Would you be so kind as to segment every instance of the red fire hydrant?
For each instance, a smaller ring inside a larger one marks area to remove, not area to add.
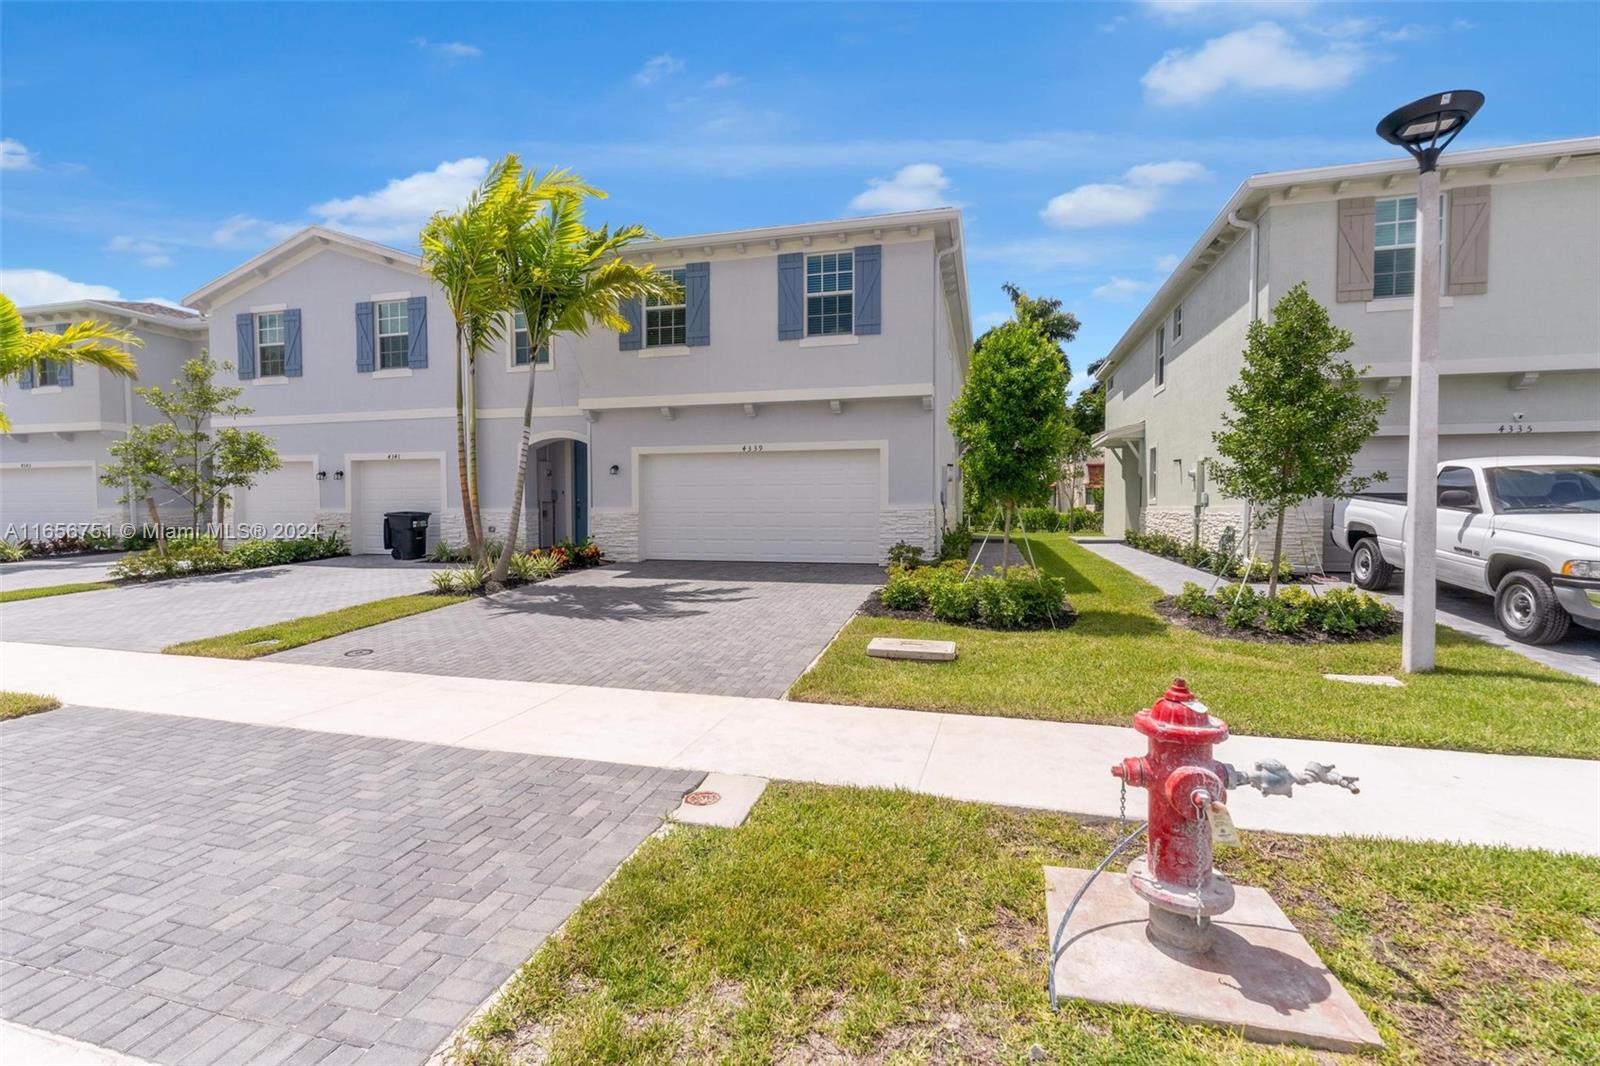
[[[1336,773],[1331,765],[1309,763],[1304,773],[1295,773],[1276,760],[1257,761],[1255,773],[1242,772],[1213,758],[1213,746],[1227,739],[1229,727],[1194,696],[1182,678],[1177,678],[1152,707],[1134,714],[1133,727],[1149,738],[1149,750],[1145,756],[1128,758],[1110,770],[1128,786],[1148,789],[1148,839],[1146,855],[1130,862],[1128,873],[1134,892],[1149,903],[1149,932],[1156,940],[1181,950],[1206,951],[1214,940],[1211,918],[1230,909],[1235,901],[1233,883],[1213,869],[1212,818],[1225,815],[1227,788],[1248,785],[1267,795],[1292,795],[1293,785],[1323,782],[1358,792],[1357,779]]]

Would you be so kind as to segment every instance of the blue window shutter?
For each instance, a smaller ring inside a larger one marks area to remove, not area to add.
[[[301,309],[289,309],[284,312],[284,332],[285,342],[284,365],[285,375],[291,377],[302,376],[303,371],[302,348]]]
[[[355,304],[356,334],[356,368],[359,373],[373,372],[375,359],[375,335],[374,304],[370,301],[362,301]]]
[[[804,253],[784,253],[777,256],[778,284],[778,337],[779,341],[801,339],[804,335],[804,299],[803,292],[804,270]]]
[[[428,365],[427,300],[425,296],[408,298],[408,321],[409,331],[408,354],[408,367],[415,369],[425,369]]]
[[[710,264],[706,262],[688,263],[685,268],[686,329],[686,345],[691,346],[704,346],[710,344],[711,338],[709,295],[710,285]]]
[[[19,387],[26,390],[34,388],[35,382],[34,368],[30,365],[23,368],[19,377]]]
[[[69,387],[73,385],[73,363],[69,360],[56,361],[58,387]],[[71,327],[67,322],[50,327],[51,332],[58,334],[63,334]]]
[[[619,333],[619,351],[636,351],[641,349],[643,338],[643,313],[642,304],[639,298],[623,301],[620,307],[621,314],[628,326],[627,330]]]
[[[240,380],[247,380],[255,378],[255,333],[254,316],[249,313],[238,313],[236,317],[237,349],[237,373]]]
[[[854,318],[854,333],[858,335],[875,335],[881,333],[881,245],[858,246],[854,250],[855,279]]]

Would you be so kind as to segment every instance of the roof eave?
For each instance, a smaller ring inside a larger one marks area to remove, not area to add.
[[[206,312],[218,303],[223,295],[241,286],[265,279],[275,264],[310,246],[339,247],[386,263],[420,271],[422,263],[420,257],[404,251],[320,226],[309,226],[264,251],[232,270],[184,297],[185,304]]]

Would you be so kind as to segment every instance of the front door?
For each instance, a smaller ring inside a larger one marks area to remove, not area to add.
[[[555,486],[554,465],[550,455],[550,446],[539,447],[536,453],[535,495],[538,511],[538,546],[548,548],[555,543]]]

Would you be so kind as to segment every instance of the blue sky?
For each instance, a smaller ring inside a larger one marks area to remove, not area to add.
[[[1241,179],[1255,171],[1381,158],[1390,152],[1371,131],[1389,108],[1442,88],[1480,88],[1489,102],[1459,144],[1470,147],[1600,133],[1600,5],[1251,3],[790,5],[80,4],[6,3],[0,49],[0,286],[21,302],[86,295],[176,299],[310,221],[408,247],[427,212],[456,201],[495,156],[515,150],[530,164],[571,166],[612,194],[596,218],[641,222],[666,235],[955,203],[964,208],[973,311],[979,327],[1005,317],[1004,280],[1063,298],[1084,322],[1071,356],[1076,373],[1105,352]]]

